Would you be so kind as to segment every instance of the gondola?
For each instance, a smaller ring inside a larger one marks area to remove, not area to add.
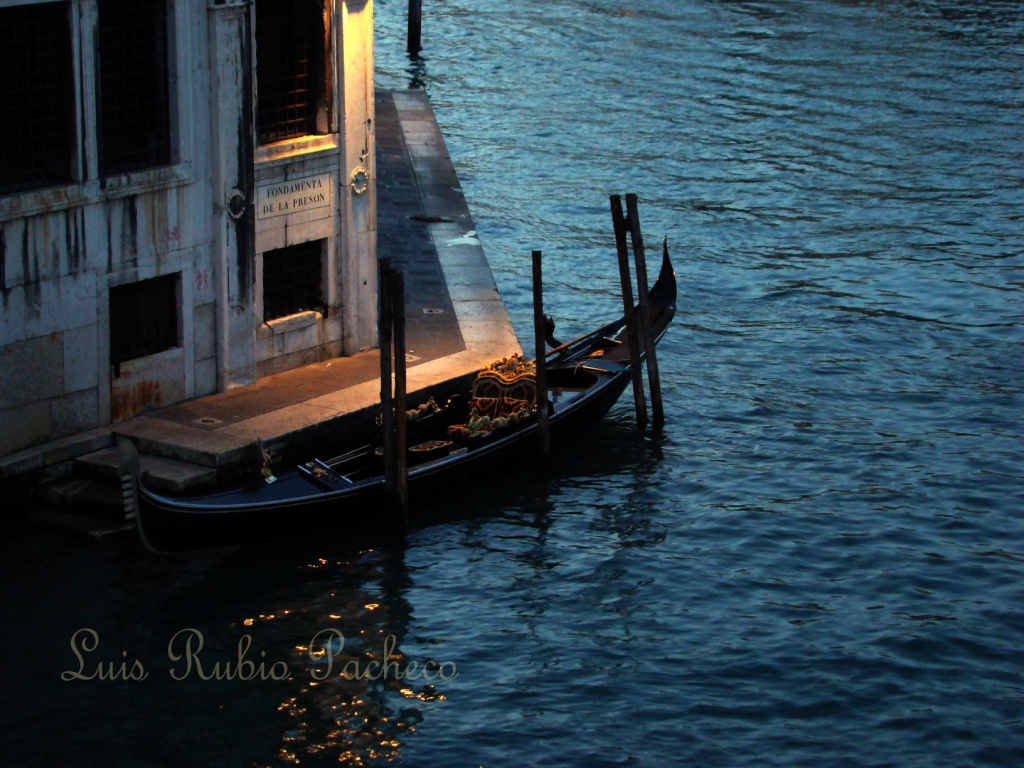
[[[387,523],[384,470],[379,439],[326,461],[314,458],[278,473],[271,483],[260,477],[237,487],[186,496],[164,496],[147,487],[144,479],[138,480],[138,529],[148,548],[158,551],[181,551],[286,535],[288,531],[334,527],[382,527]],[[468,393],[456,393],[439,405],[433,399],[409,412],[408,489],[414,521],[416,499],[507,470],[518,458],[536,452],[538,432],[535,397],[531,402],[531,362],[517,357],[480,371]],[[547,352],[548,410],[553,449],[557,450],[608,412],[630,383],[631,375],[624,317]],[[649,317],[655,343],[664,335],[675,313],[677,286],[666,246],[658,278],[650,291]]]

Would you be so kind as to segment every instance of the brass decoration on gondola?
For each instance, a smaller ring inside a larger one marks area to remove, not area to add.
[[[466,423],[448,427],[446,437],[461,446],[473,439],[521,422],[529,418],[536,409],[536,370],[534,362],[519,355],[513,355],[490,364],[479,373],[473,382],[469,404],[469,415]]]
[[[257,440],[257,448],[260,456],[261,464],[260,473],[266,483],[274,483],[277,479],[272,470],[272,461],[276,457],[276,453],[265,448],[260,437]]]

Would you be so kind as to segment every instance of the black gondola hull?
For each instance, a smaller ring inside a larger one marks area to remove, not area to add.
[[[316,536],[325,529],[356,532],[389,528],[382,472],[339,489],[314,491],[300,474],[292,470],[272,485],[259,481],[235,489],[191,497],[169,497],[154,493],[139,482],[138,528],[147,546],[158,551],[173,551],[222,545],[260,538],[281,538],[307,531]],[[573,342],[547,362],[553,384],[549,388],[553,405],[550,420],[552,448],[557,451],[602,418],[615,404],[632,380],[626,350],[623,318]],[[495,476],[535,453],[539,444],[536,421],[493,433],[462,451],[409,468],[408,484],[410,507],[415,521],[417,502],[449,493],[453,486]],[[664,334],[675,312],[676,282],[666,250],[658,279],[651,291],[651,328],[656,341]],[[593,381],[586,388],[559,386],[558,381],[577,378],[582,370]],[[372,445],[354,453],[362,463],[373,461]]]

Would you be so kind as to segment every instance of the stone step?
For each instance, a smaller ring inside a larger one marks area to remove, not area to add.
[[[108,528],[113,521],[123,523],[125,519],[123,496],[119,484],[83,477],[71,477],[71,478],[42,485],[37,488],[35,495],[37,499],[61,510],[71,509],[77,514],[88,516],[97,516],[105,519]]]
[[[217,470],[211,467],[196,465],[162,457],[143,454],[140,458],[141,472],[146,479],[147,487],[164,492],[182,492],[214,485],[217,480]],[[75,461],[75,470],[78,475],[106,481],[111,484],[117,485],[120,481],[118,466],[118,454],[116,448],[108,448],[79,457]]]
[[[68,463],[78,456],[114,445],[112,433],[108,427],[89,431],[0,457],[0,479],[19,476],[42,471]]]
[[[209,431],[175,423],[171,421],[143,416],[117,425],[117,432],[132,439],[140,454],[158,457],[215,469],[228,466],[255,456],[254,440],[239,437],[215,430]]]

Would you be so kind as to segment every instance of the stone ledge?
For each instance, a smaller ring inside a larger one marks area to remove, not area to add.
[[[308,310],[284,317],[268,321],[257,327],[256,331],[257,337],[272,337],[278,334],[299,330],[312,326],[321,320],[323,316],[320,312],[313,310]]]
[[[113,445],[113,427],[104,427],[43,444],[0,457],[0,480],[46,469],[61,463],[70,461],[78,457]]]
[[[252,448],[251,441],[236,438],[223,430],[211,431],[202,430],[151,417],[141,416],[115,426],[117,433],[130,438],[136,443],[140,452],[197,465],[216,468],[240,459],[246,451]]]

